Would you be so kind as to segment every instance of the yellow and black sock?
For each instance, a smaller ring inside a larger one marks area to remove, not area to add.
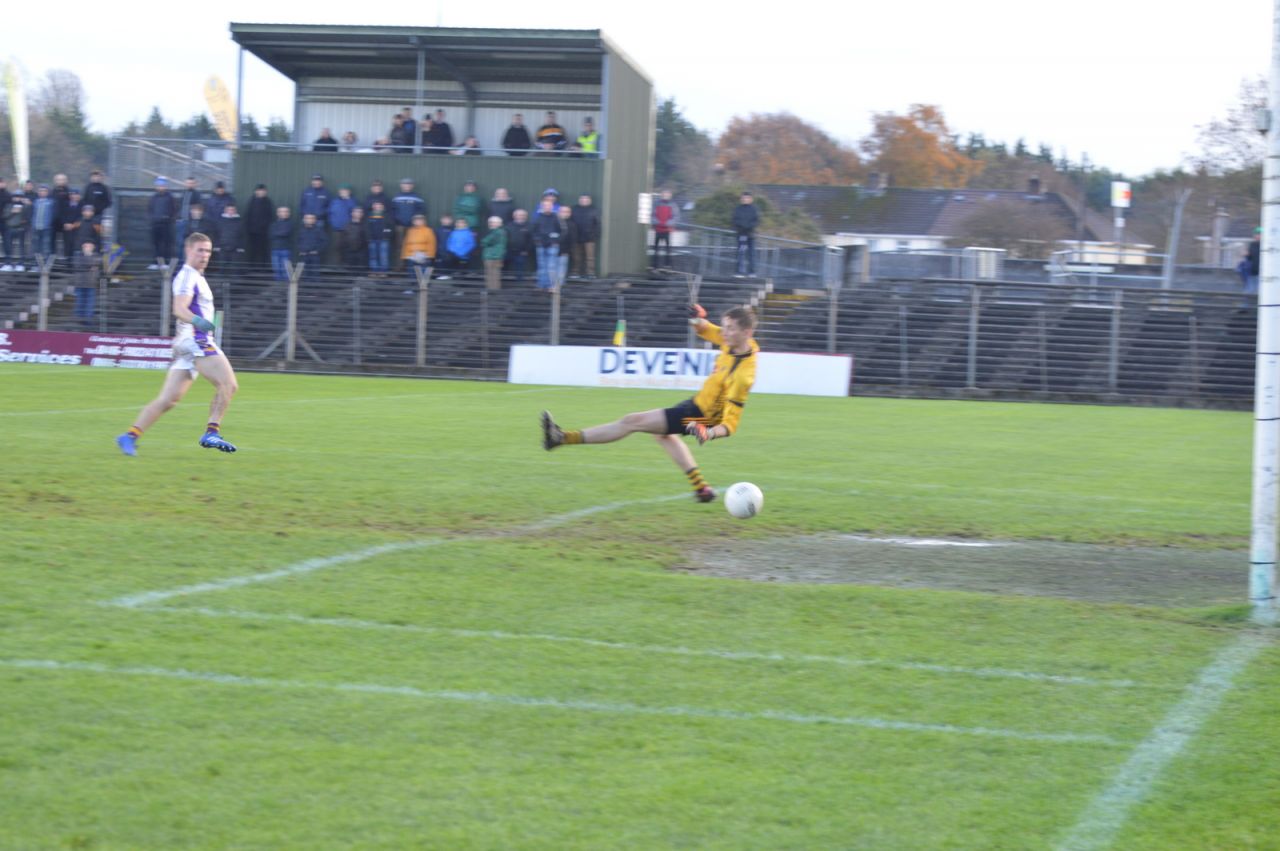
[[[566,445],[576,445],[584,443],[582,430],[563,430],[563,443]]]
[[[213,422],[207,423],[207,433],[218,434],[220,433],[220,427],[219,423]]]
[[[134,425],[128,429],[127,434],[131,436],[136,440],[142,436],[143,432],[138,426]]]
[[[696,466],[686,471],[686,475],[693,489],[697,491],[707,486],[707,482],[703,477],[699,468]]]

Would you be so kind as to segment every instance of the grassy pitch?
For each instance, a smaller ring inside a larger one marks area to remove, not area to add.
[[[0,647],[0,849],[589,849],[1280,848],[1280,650],[1221,600],[1181,609],[922,588],[758,582],[700,574],[698,552],[749,559],[759,546],[834,534],[1142,546],[1176,554],[1237,549],[1245,598],[1251,418],[1242,413],[1010,404],[755,396],[738,435],[694,450],[713,485],[752,480],[767,494],[764,514],[746,523],[689,498],[684,478],[647,436],[606,447],[539,448],[537,413],[547,407],[569,428],[676,401],[680,394],[381,379],[245,374],[223,432],[242,449],[232,456],[197,448],[210,390],[201,383],[143,439],[138,458],[123,458],[111,442],[159,387],[159,373],[0,365],[0,446],[3,450]]]

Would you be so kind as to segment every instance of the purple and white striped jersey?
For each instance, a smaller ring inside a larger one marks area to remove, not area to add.
[[[174,279],[172,285],[173,296],[193,296],[189,309],[196,315],[213,321],[215,313],[212,290],[202,274],[189,265],[184,265]],[[195,329],[193,325],[180,319],[175,321],[175,342],[188,338],[194,338],[196,342],[203,344],[210,341],[209,333]]]

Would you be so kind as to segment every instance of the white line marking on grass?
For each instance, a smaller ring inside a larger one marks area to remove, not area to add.
[[[110,675],[156,677],[234,686],[385,695],[486,705],[538,708],[616,714],[741,721],[771,721],[807,725],[833,725],[880,730],[963,735],[1063,744],[1118,745],[1117,741],[1107,736],[1090,734],[1028,732],[1005,729],[910,722],[870,717],[815,715],[774,710],[746,711],[680,706],[650,706],[634,703],[586,701],[545,697],[442,690],[426,690],[411,686],[364,683],[330,683],[266,678],[145,666],[110,666],[96,663],[22,659],[0,659],[0,665],[16,669],[83,672]]]
[[[873,667],[985,678],[1003,678],[1068,685],[1132,688],[1142,684],[1126,679],[1104,679],[993,668],[983,668],[805,654],[691,648],[682,646],[649,645],[543,633],[519,633],[497,630],[483,630],[390,623],[348,618],[324,618],[285,613],[263,613],[231,609],[149,606],[146,611],[263,622],[273,622],[375,631],[388,631],[480,639],[561,643],[632,652],[714,658],[735,661],[755,661],[833,665],[852,667]]]
[[[1232,689],[1236,678],[1270,642],[1269,636],[1247,632],[1220,650],[1212,662],[1201,670],[1196,680],[1185,689],[1184,696],[1137,747],[1109,783],[1090,803],[1070,831],[1057,847],[1061,851],[1084,851],[1108,848],[1124,825],[1132,808],[1143,800],[1164,769],[1179,755]]]
[[[690,498],[686,494],[616,502],[583,508],[520,525],[453,538],[431,538],[384,544],[330,556],[308,559],[276,570],[192,584],[169,589],[143,592],[108,600],[107,605],[129,608],[137,608],[179,597],[231,589],[319,571],[340,565],[361,562],[384,554],[480,539],[516,536],[550,529],[584,517],[624,507]]]
[[[928,538],[898,537],[875,537],[853,534],[842,534],[840,538],[865,543],[881,543],[905,546],[930,547],[960,547],[985,548],[1006,546],[1009,544],[1002,542],[974,541],[963,541]]]

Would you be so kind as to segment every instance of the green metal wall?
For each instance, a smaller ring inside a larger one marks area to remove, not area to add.
[[[605,75],[608,120],[606,146],[607,155],[603,181],[607,205],[601,209],[603,231],[607,238],[601,247],[602,265],[621,274],[637,273],[647,268],[646,243],[647,227],[637,221],[638,198],[641,193],[650,191],[656,118],[652,83],[611,45],[605,59],[606,71]]]

